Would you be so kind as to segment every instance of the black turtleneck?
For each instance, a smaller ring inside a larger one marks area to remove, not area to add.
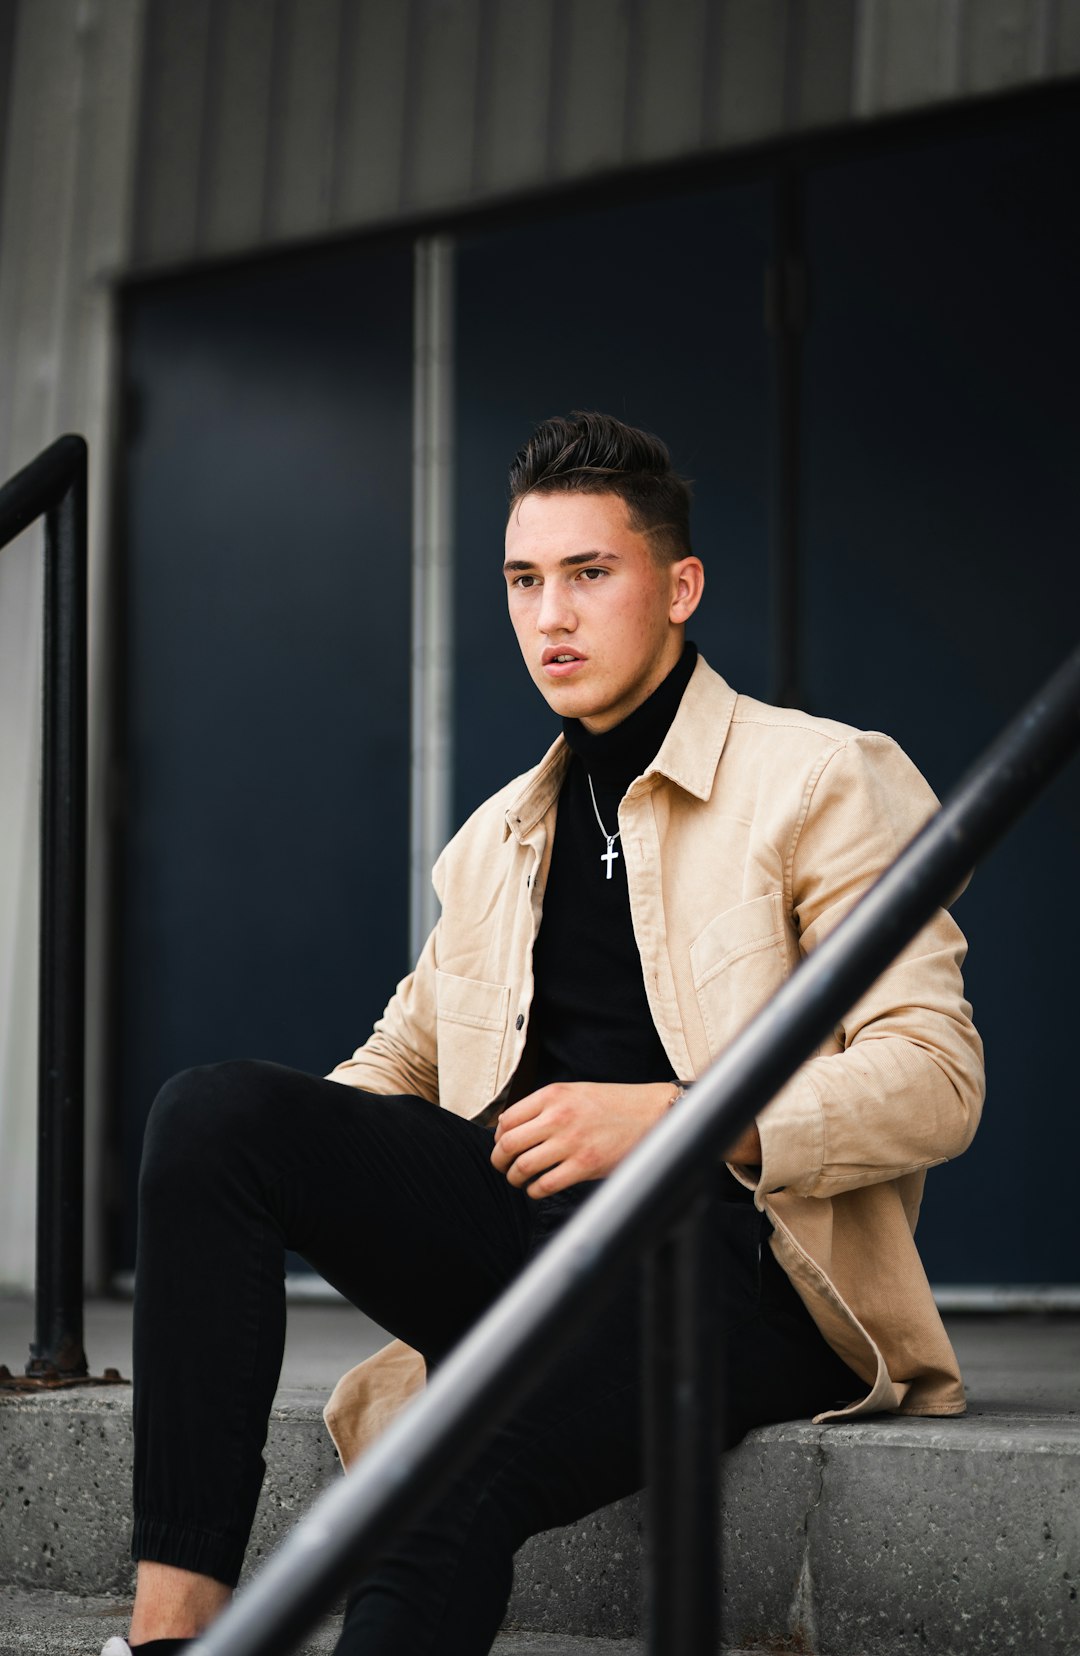
[[[589,786],[591,778],[599,814],[609,834],[618,831],[618,807],[629,786],[654,759],[675,716],[698,656],[695,645],[687,643],[678,664],[645,702],[612,730],[592,735],[578,720],[563,720],[563,734],[572,752],[559,797],[555,836],[541,924],[534,951],[535,991],[531,1014],[530,1046],[535,1054],[534,1087],[565,1079],[642,1083],[673,1079],[673,1071],[653,1024],[632,925],[622,843],[616,839],[611,880],[607,878],[605,834],[598,825]]]

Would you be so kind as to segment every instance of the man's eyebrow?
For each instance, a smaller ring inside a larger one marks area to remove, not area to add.
[[[607,562],[618,562],[621,555],[613,551],[588,551],[569,555],[559,560],[559,568],[568,568]],[[505,561],[503,567],[504,572],[529,572],[537,566],[526,560],[514,559]]]

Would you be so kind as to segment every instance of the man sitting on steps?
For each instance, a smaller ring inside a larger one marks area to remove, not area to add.
[[[263,1473],[262,1450],[284,1345],[283,1251],[295,1248],[353,1303],[405,1342],[339,1387],[332,1422],[345,1459],[365,1441],[353,1405],[376,1396],[379,1374],[415,1376],[444,1357],[464,1332],[868,888],[935,808],[930,788],[890,738],[737,696],[684,639],[705,579],[689,538],[689,491],[657,439],[597,413],[545,421],[512,463],[504,571],[510,616],[528,671],[563,727],[547,756],[476,810],[435,865],[443,917],[368,1041],[324,1080],[258,1061],[188,1070],[162,1088],[148,1123],[141,1180],[135,1334],[135,1557],[139,1562],[130,1649],[173,1651],[213,1620],[237,1582]],[[971,1141],[982,1100],[981,1048],[962,989],[963,936],[947,912],[939,910],[717,1168],[712,1244],[715,1285],[729,1333],[723,1440],[730,1445],[759,1423],[890,1410],[938,1416],[963,1412],[964,1390],[912,1239],[926,1167],[958,1154]],[[490,1649],[508,1604],[514,1552],[531,1533],[572,1521],[640,1487],[639,1308],[627,1281],[428,1514],[404,1533],[352,1594],[338,1650],[356,1656],[479,1656]]]

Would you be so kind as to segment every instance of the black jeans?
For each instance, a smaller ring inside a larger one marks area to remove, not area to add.
[[[490,1167],[491,1132],[412,1097],[378,1097],[268,1063],[238,1062],[185,1071],[162,1088],[148,1122],[141,1175],[134,1348],[135,1508],[133,1554],[236,1583],[264,1471],[262,1451],[285,1340],[283,1250],[294,1248],[353,1303],[436,1364],[589,1191],[587,1186],[536,1203]],[[576,1519],[641,1486],[637,1282],[627,1279],[566,1354],[537,1377],[537,1386],[440,1501],[396,1543],[352,1595],[338,1651],[345,1656],[483,1656],[496,1636],[511,1588],[513,1553],[530,1534]],[[716,1284],[730,1341],[723,1441],[732,1445],[753,1425],[811,1414],[857,1392],[859,1383],[825,1343],[766,1246],[767,1221],[748,1203],[714,1204]]]

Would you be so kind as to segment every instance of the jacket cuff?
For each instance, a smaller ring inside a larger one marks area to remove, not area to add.
[[[804,1067],[780,1091],[758,1118],[757,1123],[762,1149],[762,1156],[755,1193],[759,1204],[764,1197],[784,1188],[802,1195],[811,1195],[823,1172],[825,1152],[824,1113]]]

